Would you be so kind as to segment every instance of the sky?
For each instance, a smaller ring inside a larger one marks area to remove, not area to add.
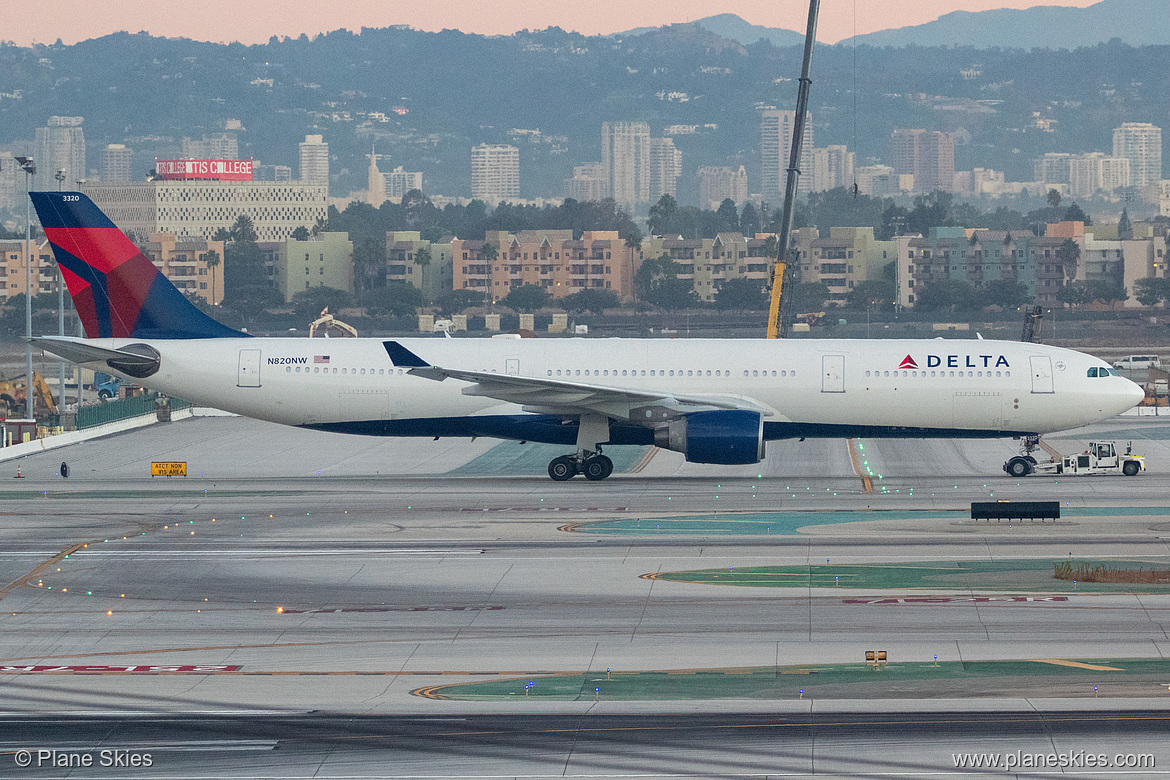
[[[559,0],[334,0],[125,0],[8,0],[0,37],[20,45],[61,41],[69,44],[123,30],[208,41],[260,43],[276,36],[312,35],[340,28],[383,27],[398,24],[434,31],[446,28],[491,35],[556,26],[586,34],[606,34],[639,27],[691,21],[720,13],[735,13],[753,24],[805,31],[809,0],[629,0],[592,0],[576,3]],[[1085,7],[1099,0],[823,0],[817,39],[830,44],[857,34],[926,23],[954,10],[973,11],[1053,5]]]

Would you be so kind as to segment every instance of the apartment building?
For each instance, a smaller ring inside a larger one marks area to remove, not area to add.
[[[157,233],[149,236],[148,240],[139,244],[139,248],[148,256],[156,267],[182,292],[189,297],[200,299],[209,305],[216,306],[222,302],[224,295],[224,242],[199,238],[181,237],[171,233]]]
[[[480,200],[492,208],[502,201],[510,202],[519,199],[520,193],[519,148],[510,145],[485,143],[472,148],[471,153],[471,184],[472,198]]]
[[[316,287],[328,287],[352,293],[354,289],[353,280],[353,245],[346,232],[325,232],[307,240],[302,241],[290,238],[280,241],[257,242],[263,254],[269,281],[287,303],[298,293]]]
[[[25,240],[6,240],[0,242],[0,302],[6,302],[13,296],[26,294],[26,265]],[[33,266],[32,275],[33,296],[57,292],[57,266],[53,257],[51,248],[47,241],[42,239],[32,241]]]
[[[404,282],[416,287],[429,299],[433,299],[445,291],[452,289],[453,236],[434,243],[422,239],[419,231],[391,231],[386,233],[385,243],[386,251],[386,280]]]

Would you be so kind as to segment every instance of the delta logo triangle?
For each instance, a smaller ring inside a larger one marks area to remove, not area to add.
[[[916,363],[913,358],[908,354],[902,361],[899,366],[900,369],[917,369],[918,367]]]

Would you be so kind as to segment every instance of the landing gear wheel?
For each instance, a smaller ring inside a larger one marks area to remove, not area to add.
[[[1010,460],[1006,466],[1006,470],[1009,475],[1016,478],[1026,477],[1032,470],[1031,464],[1025,459],[1021,457],[1017,457]]]
[[[1128,461],[1123,464],[1122,471],[1125,476],[1133,476],[1139,473],[1140,469],[1139,463],[1132,461]]]
[[[613,463],[609,458],[603,455],[598,455],[586,460],[583,467],[583,473],[588,480],[595,481],[603,480],[611,474],[613,470]]]
[[[551,478],[556,481],[567,481],[573,478],[577,473],[577,467],[574,457],[565,455],[554,459],[550,463],[548,469],[548,473]]]

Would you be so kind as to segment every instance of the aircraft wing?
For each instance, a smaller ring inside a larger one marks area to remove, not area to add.
[[[657,422],[697,411],[736,409],[758,412],[765,416],[773,416],[774,410],[738,396],[696,395],[657,392],[614,386],[439,367],[428,363],[396,342],[388,341],[383,343],[395,367],[409,368],[409,373],[438,381],[450,378],[472,383],[461,392],[466,395],[483,396],[521,405],[527,411],[550,414],[574,414],[592,412],[636,422]]]

